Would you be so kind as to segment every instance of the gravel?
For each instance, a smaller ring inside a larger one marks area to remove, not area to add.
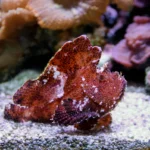
[[[7,150],[12,150],[10,149],[19,150],[26,150],[30,149],[39,150],[72,150],[130,150],[150,150],[150,95],[147,95],[144,91],[144,87],[132,85],[128,86],[123,99],[115,109],[112,113],[113,121],[109,129],[105,129],[104,131],[94,132],[86,132],[77,131],[73,126],[63,127],[54,125],[38,123],[29,122],[23,123],[16,123],[12,121],[4,119],[3,114],[4,109],[5,105],[12,101],[12,97],[13,91],[11,92],[4,90],[4,84],[1,84],[0,87],[0,149]],[[13,80],[5,83],[5,87],[8,87],[7,84],[13,88],[21,85],[13,84],[18,82]],[[29,74],[29,78],[31,77]]]

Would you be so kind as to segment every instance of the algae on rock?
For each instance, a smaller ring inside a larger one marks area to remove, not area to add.
[[[0,83],[0,94],[2,94],[2,93],[7,95],[11,95],[12,96],[21,85],[25,83],[24,82],[28,80],[28,79],[32,79],[36,78],[39,74],[39,72],[34,70],[24,70],[15,77],[9,81],[2,83]]]

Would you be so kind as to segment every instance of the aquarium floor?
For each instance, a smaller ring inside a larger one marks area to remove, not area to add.
[[[75,130],[73,126],[63,127],[47,124],[27,122],[25,123],[16,123],[12,121],[6,120],[4,119],[3,114],[5,105],[12,101],[12,97],[13,91],[12,93],[4,90],[3,87],[7,87],[6,84],[10,84],[10,80],[8,83],[0,84],[0,149],[4,149],[29,150],[27,149],[44,150],[48,149],[53,150],[54,149],[63,150],[77,150],[81,149],[86,150],[132,150],[146,150],[150,149],[150,95],[147,95],[144,90],[144,87],[140,86],[131,85],[127,86],[125,94],[123,99],[112,113],[113,121],[109,129],[105,129],[104,131],[83,133],[83,132]],[[12,85],[15,81],[11,80]]]

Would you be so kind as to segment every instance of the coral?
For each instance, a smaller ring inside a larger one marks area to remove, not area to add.
[[[115,9],[113,9],[117,11],[118,15],[117,19],[116,17],[116,23],[112,25],[114,26],[110,26],[110,28],[107,34],[107,37],[108,41],[112,42],[110,43],[115,43],[119,41],[124,37],[125,31],[129,23],[128,19],[129,15],[129,12],[123,11],[122,10],[118,11]],[[112,14],[111,14],[112,12],[110,11],[110,14],[112,15],[108,15],[110,16],[114,15]],[[107,12],[106,13],[107,15]]]
[[[2,12],[8,12],[10,10],[20,8],[25,8],[26,4],[27,4],[28,0],[1,0],[0,3],[0,7]]]
[[[0,13],[0,40],[8,39],[16,37],[18,31],[24,27],[26,25],[31,25],[34,21],[35,23],[35,19],[32,13],[26,9],[25,10],[26,3],[27,5],[28,0],[1,0],[0,3],[1,10]]]
[[[134,6],[138,7],[139,8],[145,8],[150,6],[150,1],[148,0],[134,0]]]
[[[75,27],[78,25],[90,23],[100,23],[100,16],[105,12],[107,5],[112,1],[106,0],[105,1],[99,0],[89,0],[85,1],[81,0],[75,0],[68,2],[70,1],[64,0],[35,0],[1,0],[0,3],[1,12],[0,23],[0,40],[3,39],[14,38],[19,30],[23,28],[23,27],[27,25],[31,25],[33,22],[36,23],[36,18],[40,27],[55,30],[62,29],[62,30],[70,28]],[[120,4],[124,4],[122,5],[126,7],[126,5],[120,0],[118,1],[114,1],[114,3],[117,3],[120,7]],[[127,4],[131,5],[131,0]]]
[[[106,27],[113,27],[116,22],[118,17],[118,13],[117,10],[110,6],[107,6],[105,13],[102,15],[102,19]]]
[[[111,2],[117,4],[117,6],[121,9],[126,11],[130,9],[133,5],[133,0],[111,0]]]
[[[5,118],[23,122],[30,120],[40,122],[52,122],[57,123],[61,125],[75,125],[76,129],[85,130],[92,129],[96,126],[96,129],[100,129],[109,125],[111,121],[111,117],[109,113],[117,104],[121,99],[123,95],[126,83],[125,79],[116,72],[111,73],[107,67],[107,65],[102,68],[98,67],[99,60],[101,56],[101,48],[96,46],[91,46],[90,42],[86,36],[82,35],[73,41],[66,42],[63,46],[55,55],[49,62],[43,73],[35,80],[29,80],[14,94],[13,99],[13,103],[6,106],[4,114],[5,114]]]
[[[78,0],[69,1],[63,0],[38,0],[29,0],[28,5],[27,3],[27,8],[37,17],[39,25],[44,28],[53,29],[65,29],[73,27],[80,24],[86,24],[84,23],[94,22],[96,23],[100,21],[100,15],[105,12],[106,7],[108,4],[109,0],[104,0],[106,1],[100,0],[86,0],[88,1]]]
[[[32,24],[34,21],[34,16],[27,10],[22,8],[18,8],[14,10],[9,10],[9,11],[5,13],[1,13],[0,28],[0,40],[6,39],[12,37],[10,38],[15,37],[16,37],[17,31],[24,27],[27,24]]]
[[[58,37],[56,32],[54,31],[49,31],[45,29],[41,29],[39,26],[35,25],[33,26],[28,26],[23,28],[18,34],[17,39],[9,39],[1,40],[0,43],[0,82],[3,82],[8,80],[15,76],[17,73],[21,71],[21,69],[34,68],[38,70],[42,70],[47,63],[50,57],[53,56],[54,52],[52,48],[57,43]]]
[[[150,56],[150,44],[149,46],[150,38],[150,34],[149,36],[150,28],[150,18],[148,17],[147,17],[138,16],[134,17],[134,23],[133,23],[127,28],[127,32],[125,35],[125,39],[121,40],[112,50],[112,56],[115,61],[125,66],[126,67],[137,67],[144,64],[149,60]]]

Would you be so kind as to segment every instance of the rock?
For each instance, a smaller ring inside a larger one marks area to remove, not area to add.
[[[5,94],[3,95],[8,95],[12,96],[16,91],[26,80],[31,79],[32,79],[36,78],[39,74],[39,72],[34,70],[27,70],[23,71],[20,73],[15,77],[11,80],[3,83],[0,83],[0,95],[3,94],[1,95]]]
[[[146,75],[145,80],[146,90],[149,94],[150,92],[150,67],[147,67],[146,70]]]
[[[22,63],[24,58],[23,57],[23,50],[20,44],[18,43],[20,42],[14,41],[0,41],[0,82],[5,81],[17,72],[18,67],[19,68]]]

